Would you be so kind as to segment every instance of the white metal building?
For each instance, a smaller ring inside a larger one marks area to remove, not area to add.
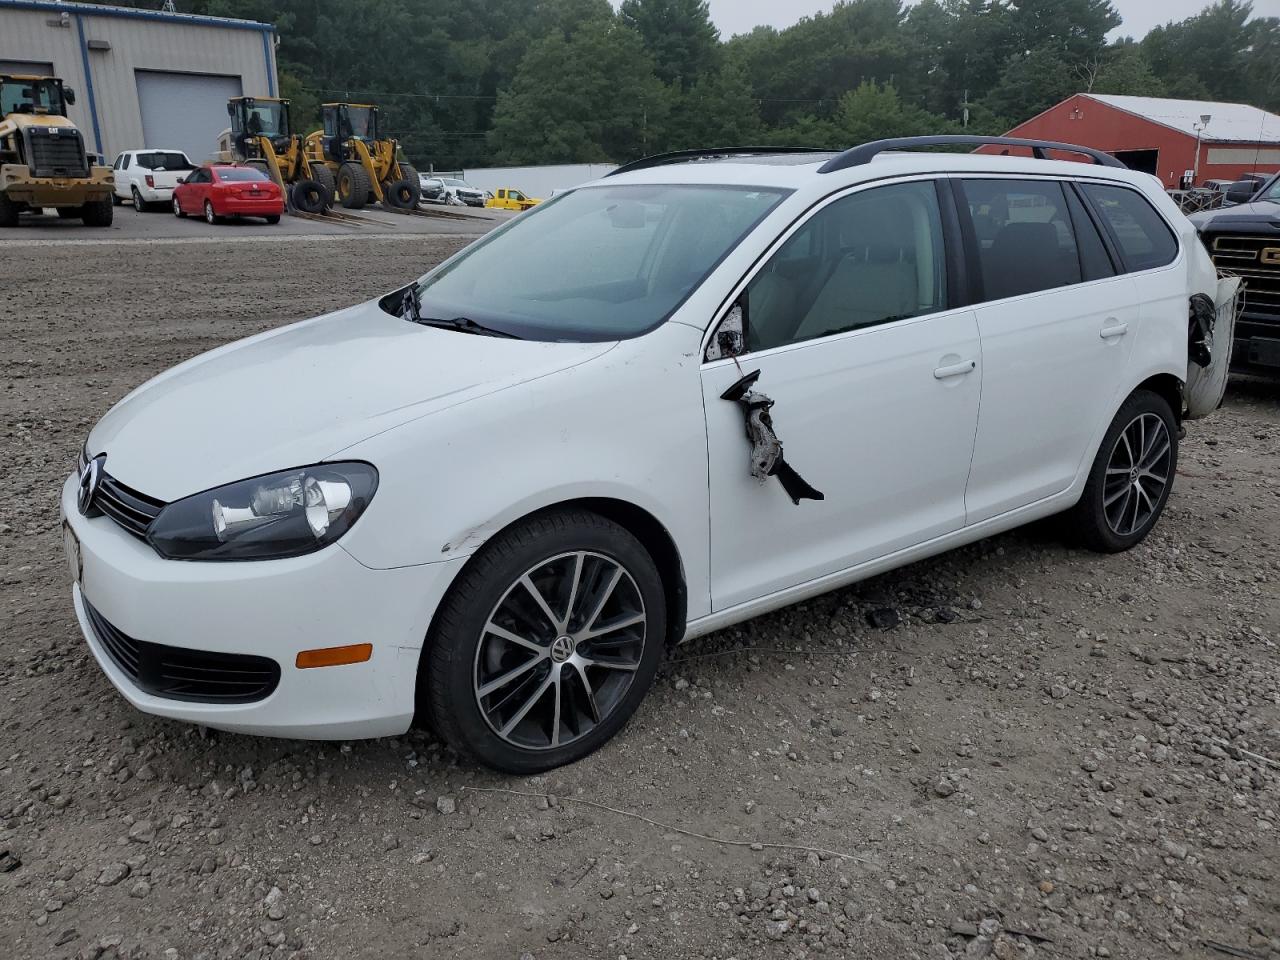
[[[120,150],[150,148],[182,149],[198,163],[215,152],[218,133],[229,125],[226,100],[236,95],[276,96],[277,90],[274,26],[257,22],[51,0],[0,0],[0,72],[58,75],[78,96],[69,117],[82,131],[87,149],[103,154],[109,164]]]
[[[463,172],[464,179],[477,188],[491,191],[503,188],[512,188],[520,190],[529,196],[545,199],[555,191],[572,188],[604,176],[617,167],[617,164],[600,163],[510,167],[469,168]]]

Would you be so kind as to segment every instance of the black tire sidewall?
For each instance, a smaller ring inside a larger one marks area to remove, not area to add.
[[[662,581],[654,562],[640,542],[624,528],[592,513],[577,511],[536,516],[492,540],[462,573],[446,597],[424,651],[419,681],[434,725],[456,749],[497,770],[520,775],[544,771],[581,759],[609,741],[628,721],[647,694],[663,658],[666,641],[667,613]],[[580,740],[553,750],[524,750],[502,740],[486,723],[474,696],[474,662],[483,624],[503,594],[520,576],[543,560],[577,550],[595,551],[618,561],[631,575],[641,593],[648,618],[645,646],[641,663],[624,698],[598,727]]]
[[[1171,495],[1176,475],[1179,447],[1178,438],[1179,428],[1168,402],[1158,394],[1147,390],[1134,391],[1120,408],[1107,431],[1097,453],[1078,509],[1081,513],[1080,531],[1088,546],[1106,552],[1120,552],[1131,548],[1144,539],[1155,528]],[[1156,415],[1162,419],[1169,434],[1171,446],[1169,477],[1151,517],[1141,529],[1126,536],[1117,535],[1108,524],[1103,506],[1106,468],[1121,434],[1136,417],[1148,413]]]

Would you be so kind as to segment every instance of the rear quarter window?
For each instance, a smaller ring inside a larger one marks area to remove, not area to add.
[[[1171,263],[1177,257],[1178,245],[1175,235],[1147,199],[1138,192],[1124,187],[1086,183],[1081,186],[1097,209],[1119,248],[1127,270],[1131,272],[1157,268]]]

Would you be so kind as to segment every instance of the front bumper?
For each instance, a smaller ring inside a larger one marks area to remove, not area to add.
[[[241,733],[308,739],[354,739],[402,734],[412,722],[419,655],[432,614],[464,559],[375,571],[360,564],[337,544],[298,559],[251,562],[190,562],[166,560],[104,516],[87,518],[77,512],[75,476],[65,483],[60,501],[63,518],[78,539],[82,573],[72,590],[77,619],[91,651],[107,678],[135,708],[147,713]],[[139,688],[117,664],[93,629],[85,607],[85,599],[118,630],[140,640],[192,649],[270,657],[280,665],[280,681],[267,698],[248,703],[189,702],[154,696]],[[365,663],[299,670],[294,664],[298,651],[371,642],[374,655]]]

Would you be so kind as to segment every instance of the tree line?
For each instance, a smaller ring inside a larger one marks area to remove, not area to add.
[[[769,144],[839,147],[878,137],[960,131],[1000,133],[1077,91],[1221,100],[1280,110],[1280,17],[1254,17],[1250,0],[1216,0],[1190,18],[1158,27],[1141,39],[1106,39],[1122,20],[1109,0],[845,0],[784,30],[765,26],[725,40],[712,23],[704,0],[596,0],[177,0],[182,12],[255,19],[277,25],[281,95],[292,98],[296,126],[316,124],[321,102],[346,99],[380,103],[387,127],[421,168],[448,169],[481,165],[622,161],[663,150],[722,145]]]

